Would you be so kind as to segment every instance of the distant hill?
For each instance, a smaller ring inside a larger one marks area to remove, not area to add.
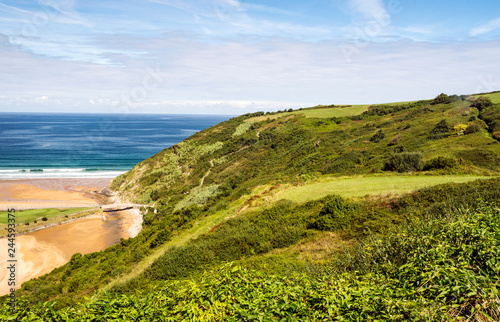
[[[207,199],[223,192],[232,196],[239,196],[244,189],[272,182],[296,182],[300,176],[390,174],[384,171],[384,166],[392,156],[415,153],[421,157],[422,166],[412,170],[427,170],[431,173],[492,174],[499,170],[500,162],[500,146],[497,141],[500,129],[498,105],[490,106],[480,111],[473,106],[474,96],[455,96],[446,104],[436,104],[431,100],[399,104],[364,106],[332,106],[274,113],[257,113],[240,116],[203,131],[139,164],[131,171],[115,180],[112,186],[125,198],[142,203],[154,201],[172,206],[182,199],[187,204],[201,191],[213,193]],[[494,99],[498,94],[490,94]],[[406,172],[403,168],[396,171]]]
[[[431,100],[375,105],[343,106],[331,105],[269,113],[260,112],[239,116],[206,129],[138,164],[130,171],[116,178],[110,187],[121,201],[148,205],[157,210],[146,213],[141,234],[101,252],[82,256],[76,253],[68,264],[23,285],[19,317],[52,315],[66,319],[105,317],[146,320],[148,316],[168,316],[177,319],[218,320],[231,317],[246,320],[262,318],[309,319],[393,319],[397,320],[467,318],[487,319],[498,313],[497,281],[500,250],[499,228],[500,168],[500,97],[497,92],[471,96],[441,95]]]

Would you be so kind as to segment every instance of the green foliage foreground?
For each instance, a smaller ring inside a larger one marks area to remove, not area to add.
[[[18,303],[20,310],[11,319],[26,321],[79,321],[83,320],[100,321],[121,320],[138,321],[167,320],[171,321],[190,320],[216,321],[221,320],[348,320],[453,320],[457,318],[485,320],[497,320],[500,316],[500,299],[498,295],[500,264],[500,209],[490,206],[483,206],[473,210],[457,210],[441,218],[414,221],[405,227],[382,236],[373,236],[336,260],[323,266],[310,266],[309,274],[282,277],[246,269],[230,263],[220,265],[217,269],[206,271],[196,280],[165,282],[156,285],[154,291],[144,294],[138,293],[131,295],[107,295],[100,298],[95,297],[84,304],[55,311],[48,303],[33,308]],[[4,307],[0,313],[3,317],[8,313]]]

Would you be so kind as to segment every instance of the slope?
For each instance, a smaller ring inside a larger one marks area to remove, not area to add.
[[[497,175],[500,164],[500,145],[494,138],[499,105],[478,108],[474,97],[448,97],[444,102],[441,96],[433,100],[373,106],[368,108],[350,107],[322,107],[277,113],[254,113],[237,117],[196,134],[184,141],[140,163],[129,172],[115,179],[112,185],[120,200],[154,204],[158,213],[148,213],[144,219],[144,229],[138,237],[124,241],[102,252],[82,256],[78,254],[66,265],[39,279],[26,283],[20,293],[30,303],[56,301],[55,309],[86,302],[85,298],[101,290],[99,297],[109,294],[132,294],[139,289],[151,293],[161,282],[199,276],[206,270],[218,267],[228,261],[280,274],[284,271],[303,273],[307,265],[303,259],[292,255],[288,250],[298,245],[319,240],[328,232],[338,237],[338,243],[347,247],[368,236],[368,232],[383,232],[386,228],[404,223],[410,210],[401,211],[392,208],[400,197],[357,201],[328,196],[322,199],[307,198],[299,202],[279,201],[280,193],[294,186],[307,187],[314,191],[314,184],[344,176],[360,178],[397,178],[403,171],[408,176],[433,182],[435,176],[454,175],[459,182],[473,176]],[[339,221],[330,219],[332,202],[346,217]],[[479,198],[483,195],[462,192],[463,196],[472,195]],[[342,109],[342,117],[334,116],[337,110]],[[497,182],[491,182],[484,187],[493,188]],[[496,201],[498,197],[490,196],[489,200]]]

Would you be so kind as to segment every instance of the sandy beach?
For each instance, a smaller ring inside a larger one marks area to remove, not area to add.
[[[47,273],[69,261],[72,255],[76,253],[86,254],[91,252],[100,251],[119,242],[120,238],[135,237],[140,231],[142,227],[142,216],[137,208],[113,213],[106,213],[106,220],[97,214],[70,222],[16,237],[18,266],[17,279],[17,289],[24,282]],[[0,181],[0,209],[14,208],[18,210],[23,209],[42,208],[46,207],[55,208],[99,206],[105,201],[92,193],[106,187],[110,183],[110,179],[37,179],[35,180],[16,180]],[[7,239],[0,239],[0,296],[8,293],[6,262],[8,254]]]
[[[103,201],[98,199],[92,192],[101,190],[110,184],[111,179],[34,179],[32,180],[6,180],[0,181],[0,211],[12,208],[19,210],[29,209],[50,208],[85,207],[99,206]]]

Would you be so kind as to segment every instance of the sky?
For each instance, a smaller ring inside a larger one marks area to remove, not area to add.
[[[500,90],[500,3],[496,0],[302,0],[99,0],[0,0],[0,112],[153,113],[206,114],[237,114],[313,106],[320,104],[369,104],[433,98],[443,92],[449,94],[468,94]]]

